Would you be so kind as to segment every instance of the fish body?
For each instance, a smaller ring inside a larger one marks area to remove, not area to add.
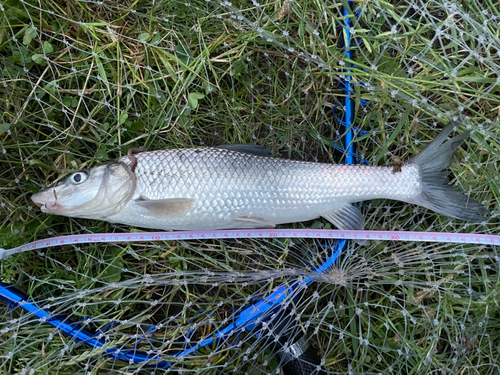
[[[444,142],[452,128],[449,124],[438,137],[421,153],[407,163],[397,166],[337,165],[296,161],[260,156],[223,148],[178,149],[139,152],[135,157],[134,164],[128,155],[88,171],[84,170],[71,175],[62,185],[43,190],[31,198],[44,212],[74,217],[97,219],[145,228],[186,230],[253,228],[271,228],[278,224],[306,221],[323,216],[340,229],[364,229],[363,215],[350,203],[374,199],[387,198],[421,205],[450,216],[468,220],[480,221],[487,212],[478,202],[447,185],[446,172],[441,171],[450,164],[453,152],[467,135],[463,134]]]
[[[392,173],[392,167],[376,167],[312,163],[249,155],[244,153],[214,148],[183,149],[143,152],[137,155],[136,184],[134,195],[122,210],[107,218],[111,221],[137,226],[161,229],[211,229],[253,227],[269,227],[278,224],[311,220],[323,216],[352,202],[380,198],[407,200],[416,195],[420,188],[417,167],[409,165],[402,173]],[[157,212],[164,208],[168,211],[169,201],[183,198],[187,201],[174,201],[174,206],[186,211],[181,215]],[[160,203],[154,214],[149,214],[136,204],[147,201]],[[119,163],[128,164],[128,157],[119,159]]]

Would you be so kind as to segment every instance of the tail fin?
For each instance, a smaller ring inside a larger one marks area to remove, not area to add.
[[[443,171],[450,165],[456,148],[462,144],[465,138],[469,136],[469,132],[465,132],[446,141],[448,136],[459,123],[451,121],[431,143],[426,148],[408,162],[418,166],[420,174],[422,186],[422,192],[411,202],[448,216],[460,219],[474,221],[478,222],[484,220],[489,213],[480,203],[466,195],[461,191],[456,189],[446,184],[448,183],[447,172]]]

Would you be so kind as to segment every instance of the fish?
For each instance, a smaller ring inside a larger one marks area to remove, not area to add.
[[[422,206],[438,213],[457,219],[482,222],[489,212],[477,201],[460,190],[448,185],[448,169],[455,151],[470,133],[466,132],[447,138],[458,124],[452,121],[417,155],[405,162],[399,161],[393,165],[381,166],[331,164],[289,160],[270,156],[264,147],[251,145],[229,145],[214,147],[157,150],[131,149],[125,156],[89,169],[83,169],[70,175],[64,182],[34,194],[31,199],[45,213],[77,218],[95,219],[137,227],[164,230],[263,229],[282,224],[308,221],[322,217],[339,229],[350,230],[364,230],[363,214],[352,203],[375,199],[391,199]]]

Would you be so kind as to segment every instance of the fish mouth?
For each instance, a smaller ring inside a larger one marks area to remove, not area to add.
[[[33,203],[37,206],[41,208],[41,207],[45,206],[45,203],[37,202],[32,199]]]
[[[39,206],[42,212],[51,212],[58,211],[62,209],[62,206],[58,203],[57,202],[57,197],[55,196],[56,200],[52,202],[47,202],[47,200],[39,193],[32,195],[31,199],[35,205]]]
[[[58,211],[62,209],[62,206],[56,202],[52,202],[54,203],[45,203],[44,205],[40,206],[42,212],[54,212]]]
[[[59,203],[55,202],[40,203],[35,202],[35,203],[39,208],[40,206],[41,211],[45,213],[52,212],[60,211],[62,208],[62,207]]]

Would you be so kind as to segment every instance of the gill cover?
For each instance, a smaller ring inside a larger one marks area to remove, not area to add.
[[[96,167],[91,170],[83,170],[72,174],[62,183],[54,187],[45,189],[32,196],[32,201],[41,207],[42,212],[72,217],[95,219],[103,219],[120,211],[125,203],[133,196],[136,186],[136,177],[125,164],[118,162],[111,162]]]

